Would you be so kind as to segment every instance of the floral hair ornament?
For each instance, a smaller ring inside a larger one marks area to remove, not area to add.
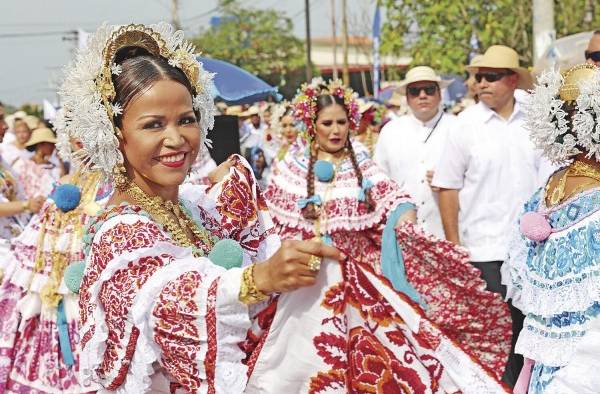
[[[317,99],[319,96],[326,95],[334,96],[343,99],[344,105],[348,113],[351,129],[355,129],[359,126],[360,120],[359,106],[357,100],[357,95],[352,89],[345,87],[339,79],[326,82],[320,77],[316,77],[310,82],[302,85],[293,101],[294,111],[294,116],[306,126],[307,137],[310,139],[314,138],[315,132],[315,123],[317,115]]]
[[[114,122],[116,115],[120,115],[124,109],[115,101],[116,93],[112,77],[121,73],[121,66],[115,63],[115,56],[120,49],[128,47],[142,48],[152,55],[165,58],[171,66],[178,68],[185,74],[193,89],[193,106],[200,114],[200,126],[202,137],[206,143],[210,143],[206,138],[207,131],[214,126],[214,105],[210,90],[213,74],[206,72],[195,56],[195,48],[183,39],[183,32],[179,30],[175,31],[171,25],[162,22],[154,25],[131,24],[122,26],[102,25],[89,39],[86,47],[79,50],[74,63],[65,69],[65,80],[59,92],[63,106],[57,115],[55,125],[57,132],[57,146],[63,158],[76,161],[84,167],[91,170],[98,169],[107,177],[111,177],[114,168],[123,163],[123,156],[119,149],[119,143]],[[72,152],[70,141],[73,139],[81,141],[83,148],[76,152]]]
[[[526,126],[530,130],[532,140],[537,148],[541,149],[549,160],[557,164],[564,164],[577,154],[586,152],[587,157],[600,161],[600,68],[586,63],[572,68],[562,75],[556,71],[550,71],[545,73],[540,77],[530,100],[526,106]]]

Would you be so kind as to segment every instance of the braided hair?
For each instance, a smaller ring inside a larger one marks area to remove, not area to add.
[[[317,159],[318,151],[311,146],[309,150],[309,159],[307,177],[307,197],[309,198],[313,196],[315,192],[315,183],[314,165]],[[316,110],[315,123],[321,110],[334,104],[341,105],[348,115],[348,110],[344,104],[344,99],[340,97],[328,94],[323,94],[317,97],[316,103],[317,107]],[[362,184],[364,178],[350,140],[350,133],[347,134],[346,148],[349,154],[357,179],[358,187],[362,189]],[[306,207],[302,209],[302,214],[305,219],[316,220],[319,216],[319,212],[316,208],[314,203],[309,203]],[[371,195],[371,189],[365,190],[365,201],[360,204],[365,204],[368,212],[374,211],[376,205]],[[316,125],[314,129],[316,130]]]

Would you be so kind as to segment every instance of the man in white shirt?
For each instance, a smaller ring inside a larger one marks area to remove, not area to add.
[[[455,124],[455,116],[443,112],[441,108],[441,90],[452,82],[443,80],[430,67],[418,66],[410,69],[400,87],[399,92],[406,95],[410,113],[388,122],[381,131],[374,153],[374,159],[391,178],[410,194],[417,207],[417,221],[424,230],[444,239],[444,233],[438,207],[438,189],[430,187],[435,166],[440,158],[448,130]]]
[[[264,134],[267,128],[266,124],[262,122],[258,108],[253,106],[241,115],[241,116],[250,118],[243,125],[240,131],[240,146],[242,155],[246,155],[247,151],[256,146],[261,146],[264,138]]]
[[[547,167],[543,165],[540,153],[536,151],[524,126],[524,115],[521,104],[514,93],[517,88],[526,89],[531,86],[531,77],[526,69],[519,67],[518,55],[514,50],[505,46],[496,45],[489,48],[475,67],[466,67],[475,71],[476,88],[481,102],[468,108],[458,116],[458,124],[448,134],[441,160],[439,161],[432,184],[440,188],[440,209],[446,237],[449,241],[465,246],[469,250],[471,262],[480,270],[489,290],[505,295],[505,287],[501,285],[500,266],[507,256],[509,236],[515,229],[518,215],[524,204],[540,185],[540,171],[547,171]],[[514,344],[522,326],[523,315],[511,305],[511,313],[513,320],[513,347],[504,377],[507,384],[514,384],[522,366],[522,357],[514,354]]]

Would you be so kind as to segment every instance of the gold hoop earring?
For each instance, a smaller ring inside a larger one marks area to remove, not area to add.
[[[127,187],[129,183],[129,179],[128,179],[125,167],[121,164],[117,164],[113,169],[113,181],[115,189],[120,191],[124,191]]]

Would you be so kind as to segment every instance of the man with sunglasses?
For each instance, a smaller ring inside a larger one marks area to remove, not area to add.
[[[501,282],[500,268],[508,253],[510,235],[522,206],[541,184],[548,166],[543,164],[540,152],[536,151],[524,126],[524,113],[520,102],[526,94],[523,90],[531,87],[532,79],[528,71],[520,66],[517,52],[506,46],[496,45],[489,48],[475,66],[467,66],[468,71],[473,72],[480,102],[468,108],[458,116],[456,127],[450,131],[432,183],[440,189],[440,210],[446,237],[449,241],[465,246],[469,251],[472,264],[480,270],[482,278],[487,282],[488,290],[505,295],[505,287]],[[513,347],[504,376],[504,381],[511,385],[515,383],[523,363],[522,357],[514,354],[514,345],[522,327],[523,315],[511,305],[511,314],[513,321]]]
[[[441,154],[448,130],[454,125],[455,116],[443,112],[441,108],[441,90],[449,85],[452,81],[442,80],[431,67],[417,66],[408,71],[406,78],[399,86],[399,92],[406,95],[410,113],[388,122],[381,131],[374,153],[374,159],[392,179],[411,195],[417,207],[417,221],[423,229],[441,238],[445,237],[437,203],[437,189],[430,186],[434,168]]]
[[[587,63],[592,64],[600,68],[600,30],[596,30],[593,34],[588,44],[588,46],[584,54]]]

